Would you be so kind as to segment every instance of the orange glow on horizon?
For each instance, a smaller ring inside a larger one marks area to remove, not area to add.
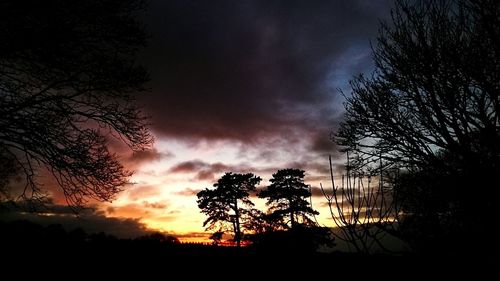
[[[214,144],[210,143],[202,143],[195,146],[179,142],[165,141],[159,138],[154,149],[163,155],[169,156],[148,161],[134,167],[135,173],[131,180],[132,184],[127,186],[112,203],[101,203],[97,206],[106,216],[127,219],[133,219],[143,224],[148,229],[176,236],[181,242],[210,243],[210,233],[205,231],[202,223],[206,218],[200,211],[196,202],[196,192],[211,186],[225,172],[229,171],[238,172],[251,172],[263,178],[261,185],[266,186],[273,173],[279,169],[288,167],[296,159],[291,155],[285,154],[273,161],[257,157],[261,153],[260,148],[247,148],[243,157],[241,153],[241,147],[230,142]],[[334,225],[328,209],[323,203],[327,201],[322,197],[316,195],[313,199],[313,208],[321,213],[317,218],[320,224],[326,226]],[[306,170],[306,183],[317,188],[320,181],[325,181],[326,176],[317,172]],[[250,198],[260,210],[266,210],[265,201],[255,197]],[[325,156],[325,168],[329,164]],[[209,171],[212,176],[206,176]]]

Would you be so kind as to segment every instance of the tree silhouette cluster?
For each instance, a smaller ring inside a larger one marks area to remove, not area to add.
[[[275,173],[270,181],[271,183],[266,190],[263,190],[258,194],[259,198],[267,199],[267,205],[269,208],[269,221],[278,223],[281,228],[293,228],[299,223],[310,225],[314,223],[309,216],[320,214],[312,209],[309,203],[305,198],[309,198],[311,194],[309,186],[304,183],[304,171],[297,169],[284,169]]]
[[[198,206],[208,217],[203,226],[208,226],[207,229],[213,229],[218,227],[218,232],[222,232],[227,229],[226,224],[230,224],[234,233],[234,239],[240,247],[242,236],[242,231],[241,220],[247,220],[248,208],[255,206],[249,198],[250,192],[255,191],[256,185],[261,181],[260,177],[255,176],[251,173],[245,174],[226,173],[214,185],[215,189],[206,189],[201,191],[197,194],[198,198]]]
[[[115,139],[124,143],[134,150],[143,150],[151,144],[152,139],[146,128],[147,121],[133,101],[135,93],[145,90],[144,84],[148,79],[146,71],[135,63],[136,54],[145,42],[146,36],[142,26],[136,19],[137,13],[145,7],[142,0],[96,0],[72,2],[60,0],[39,1],[27,0],[7,0],[0,3],[0,158],[2,179],[0,183],[0,195],[7,195],[4,181],[16,171],[24,175],[26,185],[21,192],[24,199],[38,196],[44,192],[37,178],[43,168],[57,181],[70,205],[77,206],[84,204],[87,198],[110,200],[126,182],[131,173],[119,163],[116,156],[107,149],[109,139]]]
[[[216,230],[212,236],[215,241],[221,241],[223,233],[232,232],[234,236],[234,240],[239,248],[244,237],[244,230],[258,238],[265,234],[274,234],[265,236],[267,240],[274,237],[281,237],[273,242],[290,237],[282,234],[288,232],[294,234],[293,239],[300,236],[309,238],[313,237],[311,229],[317,230],[315,234],[320,233],[319,228],[310,216],[320,214],[311,208],[310,204],[307,200],[311,195],[309,186],[304,183],[304,171],[297,169],[283,169],[274,173],[269,186],[265,189],[261,190],[256,194],[260,198],[267,199],[268,210],[264,212],[254,208],[254,203],[249,199],[250,194],[256,192],[256,185],[260,184],[261,178],[251,173],[244,174],[232,173],[225,173],[214,185],[213,189],[206,188],[197,194],[198,198],[197,203],[202,212],[208,216],[203,225],[209,230]]]
[[[446,250],[463,248],[463,241],[469,239],[481,242],[483,248],[495,240],[489,226],[495,220],[497,201],[495,182],[500,169],[500,51],[500,2],[491,0],[450,0],[446,1],[397,1],[392,13],[392,22],[382,24],[373,53],[376,70],[370,77],[360,76],[351,81],[352,93],[346,96],[346,112],[344,121],[335,136],[335,141],[350,152],[352,169],[367,171],[382,159],[386,170],[395,169],[399,172],[398,194],[405,216],[400,223],[403,237],[417,248],[425,247],[434,251],[438,248]]]
[[[0,242],[5,249],[11,246],[20,247],[16,250],[39,248],[45,248],[49,250],[69,247],[76,251],[86,247],[98,247],[102,246],[109,247],[113,247],[116,245],[127,245],[132,247],[143,248],[167,247],[181,243],[176,237],[155,232],[131,239],[124,239],[102,232],[92,233],[88,233],[81,228],[76,228],[68,231],[59,224],[52,224],[45,226],[25,220],[16,220],[7,222],[0,221]]]
[[[44,226],[23,220],[5,222],[0,220],[0,244],[4,258],[2,262],[5,269],[27,270],[26,264],[38,277],[53,276],[54,272],[46,269],[56,266],[77,273],[81,276],[119,276],[123,274],[125,278],[135,273],[145,276],[152,271],[151,276],[157,275],[156,269],[163,270],[167,266],[171,274],[182,274],[189,277],[207,278],[207,272],[226,273],[228,269],[258,261],[258,265],[244,271],[246,275],[257,278],[263,275],[279,278],[286,277],[295,278],[299,271],[310,270],[307,276],[331,278],[331,271],[327,270],[333,263],[351,276],[354,271],[359,276],[373,277],[374,272],[388,266],[391,268],[413,272],[424,269],[426,275],[430,271],[449,275],[462,269],[478,275],[483,272],[486,277],[494,269],[484,272],[468,260],[456,258],[430,255],[424,259],[412,255],[406,256],[377,255],[371,256],[336,252],[332,253],[304,252],[296,251],[297,244],[282,244],[293,248],[292,252],[276,243],[267,245],[273,246],[270,251],[261,252],[252,247],[239,248],[231,247],[218,247],[193,243],[179,243],[175,237],[154,233],[131,239],[120,238],[104,233],[87,233],[81,229],[66,229],[56,224]],[[272,232],[265,238],[269,241],[279,242],[288,237],[279,232]],[[106,268],[105,265],[113,265],[118,262],[124,269]],[[309,244],[311,240],[302,240],[301,243]],[[496,258],[489,263],[496,266]],[[305,232],[315,230],[309,227]],[[290,265],[297,265],[290,271]],[[476,261],[482,257],[474,257]],[[360,274],[360,264],[363,269]]]

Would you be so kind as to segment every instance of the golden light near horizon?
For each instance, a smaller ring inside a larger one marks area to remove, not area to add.
[[[285,154],[277,160],[259,159],[260,152],[258,147],[250,147],[245,149],[243,155],[241,146],[228,142],[212,145],[208,143],[202,143],[198,145],[183,144],[179,142],[159,139],[154,148],[168,156],[141,164],[137,169],[132,179],[133,184],[128,186],[113,203],[100,206],[109,217],[130,218],[138,219],[150,229],[178,235],[182,241],[207,241],[209,234],[202,226],[205,217],[201,214],[196,202],[196,192],[211,186],[225,172],[251,172],[262,177],[261,187],[267,186],[272,174],[278,170],[299,163],[293,158]],[[325,199],[321,196],[313,196],[313,207],[321,213],[317,218],[321,225],[333,226],[329,212],[325,205]],[[319,182],[327,180],[327,175],[319,174],[317,170],[306,171],[306,183],[315,188],[319,187]],[[256,204],[256,208],[265,211],[266,207],[263,200],[253,196],[252,201]]]

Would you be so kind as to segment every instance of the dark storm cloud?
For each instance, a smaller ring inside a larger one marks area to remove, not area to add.
[[[152,161],[156,161],[162,159],[166,159],[174,157],[173,153],[167,152],[161,152],[154,148],[152,148],[152,149],[140,151],[131,152],[130,156],[126,159],[126,163],[127,162],[131,165],[136,166],[143,163],[147,163]]]
[[[68,232],[77,228],[82,228],[88,233],[93,233],[104,232],[122,238],[132,238],[148,234],[150,231],[138,219],[112,218],[106,217],[103,212],[91,208],[83,209],[77,217],[72,210],[66,206],[54,204],[49,204],[36,212],[26,212],[22,204],[13,204],[9,202],[0,203],[0,220],[6,221],[21,220],[28,220],[42,225],[59,224],[63,226]]]
[[[334,151],[335,145],[331,137],[331,133],[323,130],[321,130],[316,133],[311,135],[310,138],[311,138],[310,147],[311,150],[320,153],[331,153]]]
[[[318,132],[331,130],[339,116],[332,88],[340,87],[352,75],[370,68],[369,56],[362,56],[369,48],[369,41],[376,34],[378,18],[388,15],[388,1],[266,1],[164,1],[156,0],[151,3],[146,21],[151,30],[152,39],[142,58],[152,72],[152,93],[143,96],[141,101],[152,118],[154,129],[159,135],[192,139],[231,139],[249,143],[256,143],[263,137],[279,135],[289,131]],[[322,150],[330,148],[323,139],[311,133],[312,149]]]
[[[203,181],[203,180],[207,181],[211,181],[215,179],[215,175],[216,171],[210,170],[200,170],[196,175],[194,179],[199,181]]]
[[[216,163],[210,163],[199,160],[192,160],[178,163],[169,169],[170,173],[195,173],[194,180],[201,180],[214,181],[217,175],[228,172],[241,173],[253,173],[258,175],[264,173],[266,174],[276,172],[278,168],[274,167],[257,167],[244,163],[233,165],[226,165],[218,162]]]
[[[165,159],[169,159],[175,157],[174,153],[167,151],[160,151],[154,147],[146,150],[132,151],[126,144],[122,142],[118,139],[109,137],[108,140],[108,147],[110,148],[111,152],[120,155],[120,159],[125,168],[131,170],[136,170],[143,164],[149,163],[160,160]]]
[[[195,173],[194,180],[199,180],[212,181],[215,179],[215,175],[225,172],[246,172],[253,169],[247,165],[226,165],[218,162],[216,163],[210,163],[199,160],[193,160],[181,162],[175,165],[169,169],[169,173]]]
[[[177,164],[170,168],[169,172],[174,173],[184,173],[197,172],[200,170],[208,169],[214,171],[222,171],[230,169],[227,165],[220,163],[209,164],[209,163],[201,161],[202,160],[193,160],[191,161],[185,161]]]
[[[171,168],[169,170],[170,173],[196,173],[194,180],[203,180],[210,181],[214,180],[215,174],[225,172],[234,171],[238,171],[246,168],[244,167],[230,166],[220,163],[214,163],[212,164],[198,160],[191,161],[187,161],[179,163],[175,165]]]
[[[253,173],[260,176],[265,175],[270,175],[276,172],[280,169],[284,169],[289,168],[306,170],[306,180],[313,180],[324,179],[329,180],[329,173],[328,158],[318,160],[314,155],[306,155],[296,161],[285,163],[281,166],[277,166],[259,167],[244,163],[233,165],[226,165],[218,162],[216,163],[211,163],[200,160],[194,160],[184,161],[176,164],[169,169],[167,173],[194,174],[193,180],[203,180],[211,182],[215,181],[219,175],[226,172],[243,173]],[[185,190],[175,194],[189,196],[194,195],[200,190],[193,190],[189,188]],[[336,171],[336,166],[334,166],[334,171]]]

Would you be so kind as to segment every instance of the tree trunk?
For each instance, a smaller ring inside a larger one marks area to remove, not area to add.
[[[236,224],[235,233],[235,239],[237,243],[237,246],[238,248],[241,247],[241,235],[239,217],[239,212],[237,200],[236,198],[235,203],[235,220]]]
[[[289,202],[290,218],[291,227],[292,229],[295,228],[296,223],[295,220],[295,216],[294,207],[292,203],[292,199],[290,197]]]
[[[292,197],[290,197],[288,198],[289,202],[289,207],[288,205],[290,212],[290,218],[291,228],[294,229],[296,224],[295,221],[293,201]],[[288,181],[287,183],[287,187],[289,192],[292,192],[292,188],[289,183]]]

